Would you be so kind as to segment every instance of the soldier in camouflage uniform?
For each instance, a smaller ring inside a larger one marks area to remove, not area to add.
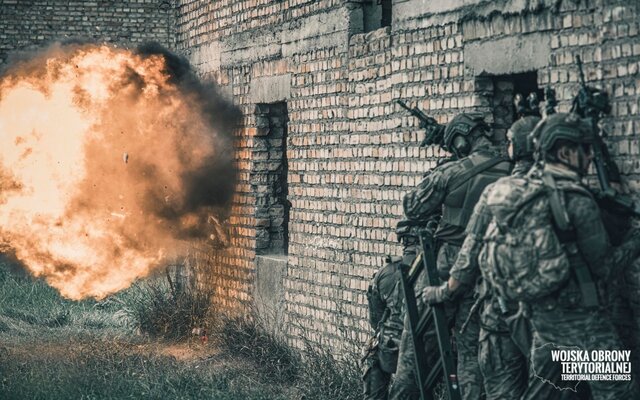
[[[631,357],[633,378],[636,382],[640,381],[640,270],[640,260],[636,260],[630,267],[625,270],[623,274],[616,276],[611,288],[612,318],[613,322],[616,327],[624,348],[631,350]]]
[[[631,350],[631,358],[633,367],[640,364],[640,258],[627,268],[623,273],[614,275],[611,283],[609,308],[612,320],[618,332],[624,348]],[[603,218],[612,244],[619,245],[623,236],[630,228],[631,221],[626,213],[618,213],[614,210],[603,209]],[[636,367],[632,369],[633,378],[636,382],[640,381],[640,368]]]
[[[519,399],[527,385],[527,367],[529,328],[526,319],[517,321],[524,325],[524,332],[511,332],[505,321],[505,318],[514,316],[518,310],[518,304],[506,301],[493,295],[486,281],[482,281],[476,289],[480,296],[480,331],[478,359],[487,400],[498,399]],[[477,257],[483,244],[483,237],[491,218],[490,211],[486,206],[486,200],[493,184],[484,190],[476,206],[466,229],[467,234],[455,263],[451,270],[449,281],[440,288],[428,287],[423,292],[423,299],[432,304],[442,301],[443,297],[455,297],[461,289],[473,286],[480,274]],[[522,176],[528,172],[534,163],[533,156],[533,143],[529,135],[541,118],[534,116],[526,116],[514,123],[507,133],[509,157],[515,162],[511,177],[503,177],[500,181]],[[514,341],[513,336],[520,340]]]
[[[435,235],[436,240],[440,243],[437,259],[438,272],[443,280],[448,278],[449,270],[455,260],[465,236],[464,231],[475,204],[484,188],[499,178],[508,175],[511,166],[509,162],[500,156],[489,140],[490,130],[480,114],[470,113],[456,116],[446,127],[444,139],[446,148],[460,159],[437,168],[412,191],[405,196],[403,204],[406,217],[411,220],[421,220],[437,211],[442,210],[442,217]],[[458,377],[463,399],[479,399],[482,393],[482,383],[477,363],[478,327],[477,320],[475,324],[465,335],[457,336],[458,357]],[[414,358],[410,335],[405,326],[401,343],[397,375],[391,389],[390,399],[418,398],[419,394],[414,373]],[[467,295],[456,301],[448,304],[448,312],[457,331],[462,324],[473,302],[473,291],[469,290]],[[435,331],[430,329],[424,338],[428,368],[432,367],[438,359]],[[425,286],[416,285],[416,293]]]
[[[419,230],[431,225],[437,225],[440,215],[439,211],[427,216],[423,221],[415,221],[404,219],[398,222],[396,229],[396,236],[403,245],[403,257],[389,257],[388,263],[375,274],[368,289],[367,294],[369,305],[369,321],[375,333],[366,347],[362,361],[363,373],[364,399],[387,399],[389,386],[392,374],[396,371],[400,338],[403,330],[404,318],[404,311],[403,307],[404,295],[401,286],[399,266],[401,262],[410,265],[419,252]],[[443,138],[444,126],[430,123],[421,123],[421,128],[426,130],[425,137],[419,146],[427,146],[432,145],[443,146]],[[439,160],[438,166],[454,160],[454,157]],[[425,177],[430,173],[426,172]]]
[[[556,232],[567,253],[571,272],[566,283],[560,288],[530,304],[530,318],[534,332],[531,356],[531,366],[529,384],[522,399],[560,399],[569,392],[557,388],[576,386],[560,380],[560,363],[551,361],[551,348],[579,348],[583,350],[621,350],[620,342],[606,310],[606,283],[617,270],[627,265],[640,254],[640,234],[634,229],[622,244],[615,248],[611,246],[601,218],[598,206],[594,199],[581,183],[581,177],[587,170],[591,160],[590,146],[595,138],[591,126],[573,114],[555,114],[538,125],[535,133],[538,140],[537,149],[546,162],[542,174],[550,174],[562,196],[566,216],[571,229]],[[594,399],[634,399],[638,394],[631,382],[615,381],[589,381],[589,385]],[[535,218],[545,212],[537,208],[544,202],[532,202],[529,206],[521,211],[523,218]],[[589,287],[594,288],[591,296],[588,291]]]
[[[364,400],[383,400],[387,398],[391,376],[396,370],[397,359],[404,318],[403,309],[403,294],[401,285],[399,265],[401,260],[391,260],[375,274],[369,287],[367,293],[369,305],[369,321],[375,333],[367,347],[362,362],[363,370]],[[410,259],[415,257],[418,251],[418,241],[417,230],[419,225],[403,219],[398,223],[396,231],[398,238],[404,245],[404,257]]]

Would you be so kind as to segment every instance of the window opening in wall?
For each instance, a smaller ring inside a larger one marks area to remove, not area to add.
[[[369,32],[378,29],[382,27],[391,26],[392,12],[392,0],[362,0],[363,24],[364,32]]]
[[[254,138],[253,157],[253,166],[250,179],[253,192],[256,194],[256,254],[283,255],[288,254],[288,228],[290,205],[288,198],[288,165],[286,155],[287,131],[288,115],[286,101],[277,103],[261,104],[256,105],[256,134]]]
[[[494,138],[498,141],[503,140],[509,127],[513,124],[517,117],[514,102],[514,97],[519,94],[526,98],[530,93],[534,92],[538,95],[538,99],[543,100],[543,90],[538,87],[537,78],[537,71],[531,71],[529,72],[491,76],[493,91],[491,97],[491,105],[494,123],[493,124],[495,134]]]

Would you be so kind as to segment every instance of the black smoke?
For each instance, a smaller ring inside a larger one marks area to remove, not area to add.
[[[200,169],[186,173],[182,178],[186,188],[184,210],[180,210],[177,214],[196,211],[204,207],[213,207],[219,209],[227,209],[233,196],[237,177],[237,171],[234,160],[233,133],[242,118],[242,113],[238,107],[221,95],[218,87],[213,83],[200,80],[186,58],[171,51],[156,42],[141,44],[135,51],[138,55],[145,57],[161,55],[165,61],[167,75],[171,77],[171,82],[186,94],[193,96],[197,99],[196,103],[201,109],[201,114],[207,117],[208,122],[217,136],[216,141],[217,150],[215,156],[209,157]]]

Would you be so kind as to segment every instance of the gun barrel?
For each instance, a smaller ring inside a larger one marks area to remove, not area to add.
[[[398,99],[398,100],[395,101],[403,108],[411,112],[413,110],[403,101]]]
[[[586,87],[585,77],[584,74],[582,61],[579,55],[576,55],[575,57],[576,63],[578,67],[579,73],[580,82],[583,87]]]
[[[602,143],[602,139],[598,136],[595,144],[593,147],[594,165],[601,190],[606,192],[610,190],[610,186],[609,177],[607,171],[606,161],[602,147],[605,143]]]
[[[406,103],[401,100],[396,100],[397,103],[402,107],[408,111],[415,117],[419,119],[424,122],[430,122],[431,119],[419,109],[417,108],[418,107],[414,108],[409,107]]]

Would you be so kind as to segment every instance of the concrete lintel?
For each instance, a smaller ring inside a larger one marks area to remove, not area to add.
[[[252,102],[257,103],[271,103],[280,101],[284,101],[290,98],[291,92],[291,74],[285,74],[283,75],[277,75],[254,78],[250,85],[249,96]]]
[[[334,10],[301,18],[287,24],[283,30],[282,43],[290,43],[302,40],[331,34],[335,32],[347,30],[349,22],[349,11],[345,7],[341,7]]]
[[[406,0],[402,1],[395,1],[393,5],[392,26],[403,20],[417,18],[428,15],[450,12],[467,6],[479,4],[484,2],[484,0]]]
[[[348,40],[348,33],[350,17],[350,10],[346,7],[340,7],[340,8],[324,13],[309,16],[286,24],[282,34],[282,53],[283,57],[288,57],[294,54],[303,53],[315,49],[338,46],[346,47]]]
[[[220,70],[221,64],[221,46],[219,41],[212,41],[207,43],[206,43],[192,49],[189,55],[190,62],[198,71],[208,72]]]
[[[544,68],[548,65],[551,51],[550,40],[550,33],[534,33],[526,35],[519,35],[488,41],[467,43],[464,48],[464,54],[465,76],[477,76],[483,74],[499,75],[524,72]]]
[[[332,47],[337,47],[346,50],[348,42],[348,32],[346,28],[344,30],[321,36],[301,40],[294,42],[284,43],[282,47],[282,57],[290,57],[295,54],[300,54],[309,52],[311,50]]]
[[[553,8],[556,0],[538,0],[534,1],[518,0],[394,0],[392,30],[397,31],[429,28],[436,25],[443,25],[459,21],[463,18],[487,17],[497,12],[504,14],[517,14],[538,11],[542,8]]]
[[[221,53],[221,64],[224,66],[240,64],[251,63],[261,59],[274,58],[279,58],[281,55],[280,31],[248,31],[234,36],[222,42]]]

